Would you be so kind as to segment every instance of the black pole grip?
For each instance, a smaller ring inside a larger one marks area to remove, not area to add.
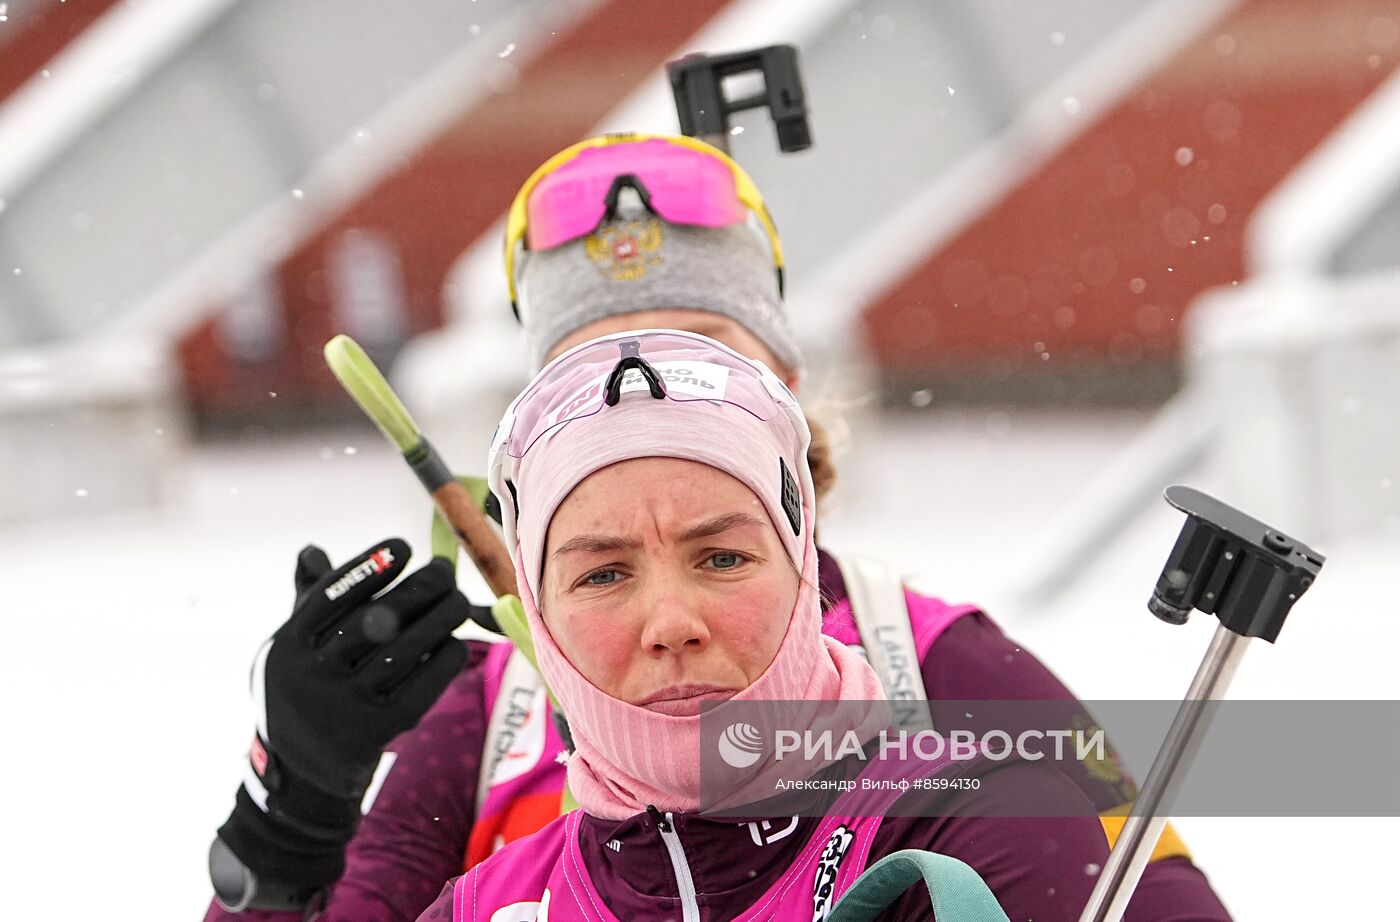
[[[1275,641],[1293,605],[1313,583],[1326,558],[1301,542],[1195,489],[1175,485],[1165,491],[1166,502],[1188,515],[1147,606],[1157,617],[1174,624],[1184,624],[1193,609],[1217,616],[1224,627],[1239,635]]]

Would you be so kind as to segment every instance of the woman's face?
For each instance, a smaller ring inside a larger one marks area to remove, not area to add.
[[[725,700],[752,684],[774,659],[796,603],[800,581],[762,503],[749,488],[730,475],[695,461],[646,457],[611,465],[584,479],[560,505],[548,528],[541,592],[541,612],[552,637],[575,668],[596,687],[612,697],[668,715],[697,715],[703,701]]]

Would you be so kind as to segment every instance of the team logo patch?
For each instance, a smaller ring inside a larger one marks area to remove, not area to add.
[[[762,847],[784,839],[796,831],[800,817],[793,815],[788,824],[775,830],[773,822],[769,820],[756,821],[746,824],[750,832],[752,840],[756,846]]]
[[[1109,784],[1117,784],[1123,780],[1123,772],[1117,752],[1109,745],[1097,755],[1092,749],[1081,758],[1081,762],[1092,777]],[[1102,731],[1093,721],[1077,716],[1070,721],[1070,730],[1086,736],[1091,736]]]
[[[849,828],[842,825],[833,832],[825,845],[814,876],[814,885],[813,922],[824,922],[830,914],[835,902],[834,898],[837,876],[854,836]]]
[[[631,281],[644,277],[648,269],[662,264],[662,258],[658,252],[663,242],[664,232],[659,219],[651,218],[647,220],[632,220],[606,223],[584,239],[585,253],[602,273],[617,282]]]

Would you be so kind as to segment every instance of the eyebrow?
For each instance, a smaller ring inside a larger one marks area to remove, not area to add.
[[[639,541],[611,535],[585,534],[576,536],[565,542],[551,554],[551,558],[578,552],[602,553],[625,550],[637,550],[641,545]],[[737,512],[713,517],[690,528],[678,536],[678,541],[687,542],[709,537],[740,527],[763,527],[766,523],[749,513]]]
[[[565,542],[550,555],[554,557],[577,552],[605,552],[625,550],[634,550],[640,547],[640,542],[615,536],[588,534],[576,536]]]
[[[700,523],[681,534],[678,539],[681,543],[717,535],[735,528],[744,527],[763,527],[766,523],[751,514],[742,512],[736,512],[718,516]]]

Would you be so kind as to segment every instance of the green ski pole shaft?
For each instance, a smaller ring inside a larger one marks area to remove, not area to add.
[[[508,551],[476,502],[456,478],[431,443],[424,437],[383,375],[360,346],[348,336],[341,334],[331,339],[324,348],[325,360],[344,388],[390,441],[396,446],[431,496],[437,507],[489,587],[498,597],[517,595],[514,568]]]

